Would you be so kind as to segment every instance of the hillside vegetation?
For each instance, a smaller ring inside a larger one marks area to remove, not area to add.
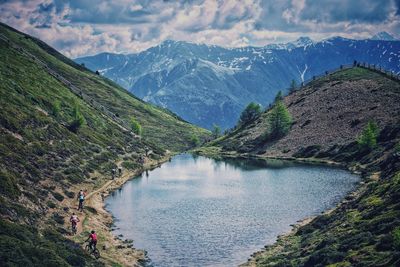
[[[143,102],[112,82],[86,69],[63,56],[41,41],[17,31],[0,23],[0,219],[0,262],[10,266],[19,265],[62,266],[71,265],[78,266],[89,265],[93,262],[77,245],[61,236],[66,233],[64,221],[70,214],[67,207],[63,207],[65,200],[77,198],[72,189],[82,184],[87,188],[99,188],[110,175],[110,170],[120,164],[127,169],[141,170],[143,161],[151,160],[156,161],[169,155],[192,147],[191,139],[195,136],[201,140],[207,137],[209,133],[182,120],[174,114]],[[130,127],[130,123],[133,119],[141,126],[141,137],[134,133]]]
[[[314,218],[310,223],[298,226],[289,234],[280,237],[276,243],[255,254],[246,265],[253,266],[400,266],[400,260],[400,183],[400,83],[385,76],[362,68],[354,68],[334,73],[311,83],[305,87],[284,97],[283,102],[293,118],[293,123],[288,133],[280,139],[269,139],[267,134],[269,127],[270,108],[257,119],[239,128],[202,148],[197,152],[212,155],[266,157],[273,157],[322,162],[335,162],[362,175],[363,181],[355,192],[349,195],[334,209]]]
[[[268,108],[259,118],[233,131],[210,145],[214,145],[226,153],[233,151],[241,153],[253,153],[258,155],[287,157],[296,156],[306,151],[308,156],[313,156],[334,147],[338,148],[356,141],[357,137],[365,126],[371,120],[375,122],[381,130],[390,125],[394,125],[399,121],[400,107],[400,86],[399,82],[392,80],[381,74],[362,68],[352,68],[334,73],[312,82],[305,87],[284,97],[283,102],[294,119],[289,133],[279,140],[271,141],[265,138],[265,133],[270,127],[268,119],[270,112]]]

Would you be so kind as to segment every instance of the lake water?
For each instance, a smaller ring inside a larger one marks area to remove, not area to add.
[[[234,266],[247,261],[251,253],[261,249],[264,245],[273,243],[278,235],[291,230],[290,225],[306,217],[318,214],[339,202],[355,185],[359,181],[359,177],[341,169],[311,165],[301,165],[276,161],[234,160],[217,160],[187,154],[174,157],[171,161],[128,182],[120,189],[106,199],[106,208],[115,216],[116,235],[122,234],[124,238],[134,240],[134,247],[147,250],[150,260],[148,265],[157,267],[180,266]]]

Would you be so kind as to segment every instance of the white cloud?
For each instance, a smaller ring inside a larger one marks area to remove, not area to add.
[[[393,0],[387,1],[382,9],[378,9],[373,0],[369,0],[361,6],[354,1],[346,0],[328,0],[325,5],[315,0],[285,0],[275,1],[247,0],[237,1],[229,0],[165,1],[129,0],[100,0],[95,4],[89,0],[31,0],[1,1],[0,8],[1,16],[0,20],[20,30],[41,38],[71,58],[105,51],[130,53],[142,51],[167,39],[213,44],[228,47],[255,45],[260,46],[274,42],[286,42],[296,39],[300,36],[308,36],[317,40],[337,35],[352,38],[365,38],[379,31],[385,30],[394,33],[400,34],[398,11]],[[347,10],[350,17],[342,16],[343,10]],[[377,17],[373,17],[376,11]]]

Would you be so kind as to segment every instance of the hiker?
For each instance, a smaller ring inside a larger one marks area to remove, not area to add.
[[[114,180],[116,174],[116,170],[114,167],[112,170],[112,179]]]
[[[82,190],[81,189],[78,195],[78,199],[79,203],[78,207],[78,211],[81,211],[82,213],[83,209],[83,202],[85,201],[85,197],[86,195],[84,191]]]
[[[120,177],[122,174],[122,167],[118,167],[118,173]]]
[[[143,165],[145,162],[145,160],[143,156],[141,154],[139,158],[139,163]]]
[[[97,241],[97,236],[94,230],[92,230],[91,233],[85,242],[88,242],[90,239],[89,245],[92,250],[95,250],[96,249]]]
[[[75,234],[76,234],[77,230],[77,223],[81,221],[79,219],[78,217],[74,212],[70,218],[70,220],[72,228],[72,233]]]

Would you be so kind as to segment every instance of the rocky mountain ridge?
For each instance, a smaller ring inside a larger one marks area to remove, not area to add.
[[[400,41],[372,40],[353,40],[340,37],[331,38],[318,42],[313,41],[305,36],[294,42],[283,44],[275,44],[262,47],[225,48],[209,45],[204,45],[168,40],[159,45],[137,54],[126,55],[107,53],[76,59],[75,62],[82,63],[93,71],[99,70],[101,74],[115,81],[140,98],[144,100],[169,109],[188,121],[210,129],[214,123],[220,126],[224,129],[233,127],[236,123],[240,113],[249,102],[253,101],[265,106],[272,102],[277,91],[287,89],[293,79],[297,84],[345,64],[352,64],[354,60],[378,65],[385,69],[394,71],[397,75],[400,71]]]

